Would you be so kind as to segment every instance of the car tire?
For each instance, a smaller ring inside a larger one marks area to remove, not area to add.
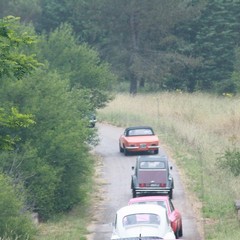
[[[136,198],[136,193],[135,189],[132,189],[132,197],[135,198]]]
[[[120,153],[123,153],[124,151],[123,147],[122,149],[120,142],[119,144],[119,149]]]
[[[158,148],[157,150],[154,150],[154,154],[158,154],[159,152]]]
[[[171,189],[169,193],[169,197],[172,201],[173,195],[173,190]]]
[[[124,147],[124,155],[126,156],[130,155],[129,154],[128,150]]]
[[[179,237],[180,237],[184,236],[183,235],[182,225],[179,230],[179,235],[178,233]]]
[[[180,229],[179,227],[175,233],[176,240],[177,239],[178,239],[183,236],[182,227],[180,227]]]
[[[179,239],[180,235],[179,237],[179,233],[180,229],[177,229],[176,232],[174,232],[176,239]]]

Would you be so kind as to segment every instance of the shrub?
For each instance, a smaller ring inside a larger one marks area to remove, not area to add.
[[[1,211],[0,218],[0,239],[16,239],[20,240],[33,239],[33,237],[35,230],[29,214],[28,212],[24,210],[24,206],[23,195],[12,186],[11,179],[0,173],[0,213]]]
[[[221,156],[217,159],[217,163],[220,168],[224,168],[230,170],[234,175],[235,176],[239,176],[240,174],[240,150],[236,148],[232,149],[228,148],[229,149],[226,149],[222,156]]]

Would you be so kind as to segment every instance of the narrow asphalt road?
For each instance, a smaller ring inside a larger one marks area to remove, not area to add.
[[[115,214],[118,209],[128,204],[128,201],[132,196],[130,185],[132,172],[131,168],[135,163],[136,155],[126,156],[119,152],[119,145],[118,140],[120,135],[123,133],[124,129],[116,127],[111,125],[98,123],[97,125],[100,141],[99,145],[95,147],[94,151],[102,158],[101,176],[105,183],[102,186],[102,200],[96,211],[98,216],[91,227],[93,233],[89,239],[96,240],[110,240],[112,229],[111,224],[114,220]],[[181,182],[180,175],[170,159],[170,165],[174,167],[171,173],[174,179],[175,187],[173,193],[173,203],[177,209],[181,212],[183,220],[183,237],[180,239],[189,240],[203,240],[199,232],[199,225],[196,223],[201,222],[195,215],[192,209],[192,204],[190,204],[187,194],[185,194],[184,187]],[[163,154],[165,149],[161,148],[158,154]]]

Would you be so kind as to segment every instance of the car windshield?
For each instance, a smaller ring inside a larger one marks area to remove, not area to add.
[[[160,224],[160,218],[157,214],[147,213],[137,213],[139,214],[134,214],[128,215],[123,218],[123,226],[127,226],[135,224]]]
[[[140,168],[143,169],[164,169],[166,168],[165,163],[166,162],[158,161],[141,161],[140,164]]]
[[[153,135],[153,131],[151,129],[145,128],[141,128],[143,129],[132,129],[128,131],[127,135],[130,136],[142,136],[149,135]]]

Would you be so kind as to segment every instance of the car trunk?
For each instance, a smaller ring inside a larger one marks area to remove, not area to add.
[[[149,170],[139,171],[138,174],[138,184],[146,184],[146,187],[156,186],[157,183],[157,186],[162,186],[166,187],[167,183],[167,172],[164,168],[164,170]]]
[[[130,138],[132,137],[128,137],[129,144],[130,143],[140,143],[144,142],[146,143],[156,141],[158,141],[158,138],[155,136],[133,136],[135,137]]]

